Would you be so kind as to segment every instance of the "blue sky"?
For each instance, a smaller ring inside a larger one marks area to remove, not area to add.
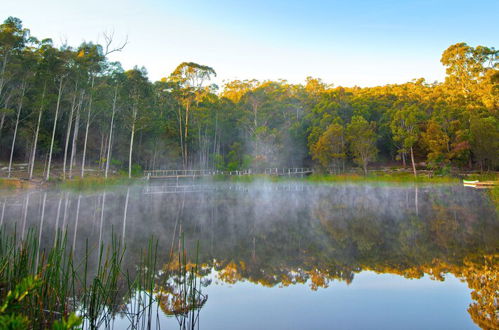
[[[370,86],[404,82],[416,78],[423,77],[430,81],[443,80],[444,70],[439,61],[442,51],[452,44],[463,41],[471,45],[499,46],[499,29],[497,25],[499,0],[470,1],[454,0],[375,1],[259,0],[248,1],[172,0],[91,0],[81,1],[65,0],[20,0],[1,4],[2,19],[11,16],[19,17],[37,38],[52,37],[57,45],[64,41],[76,46],[83,41],[99,41],[103,31],[114,31],[116,41],[124,40],[127,35],[129,42],[122,53],[112,55],[112,59],[121,61],[124,67],[145,66],[152,81],[168,75],[182,61],[192,61],[211,66],[218,72],[216,83],[221,85],[224,80],[241,79],[285,79],[296,83],[303,82],[307,76],[317,77],[335,85],[352,86]]]

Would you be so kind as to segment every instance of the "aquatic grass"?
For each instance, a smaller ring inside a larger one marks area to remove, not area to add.
[[[21,319],[29,319],[30,327],[49,328],[57,325],[62,326],[74,323],[70,316],[75,313],[81,318],[84,329],[95,329],[104,325],[108,328],[118,313],[127,316],[133,329],[144,323],[150,326],[153,316],[153,306],[156,301],[156,294],[161,283],[158,282],[158,240],[151,238],[147,244],[147,248],[142,252],[139,262],[131,269],[126,268],[124,264],[125,247],[122,241],[113,234],[109,245],[102,244],[96,249],[89,248],[88,241],[85,242],[84,255],[76,260],[71,246],[68,246],[67,233],[60,232],[51,248],[41,250],[39,239],[36,231],[30,228],[23,239],[16,232],[8,234],[4,229],[0,227],[0,304],[8,299],[8,294],[26,279],[37,278],[37,283],[20,303],[22,308],[17,309]],[[186,292],[197,290],[187,278],[180,278],[180,283],[188,283],[188,287],[180,288]],[[90,270],[89,261],[97,256],[97,264],[94,272]],[[185,272],[180,276],[189,276]]]

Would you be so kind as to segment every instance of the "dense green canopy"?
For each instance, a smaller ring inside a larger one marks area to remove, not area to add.
[[[337,171],[354,166],[366,168],[374,162],[384,164],[399,162],[405,166],[410,161],[416,175],[416,165],[442,170],[458,167],[494,169],[499,165],[499,74],[498,51],[484,46],[472,47],[463,42],[453,45],[443,52],[441,62],[447,69],[447,76],[444,83],[430,83],[420,79],[401,84],[366,88],[354,87],[334,87],[314,78],[307,78],[306,84],[292,84],[285,81],[230,81],[220,88],[209,81],[216,75],[215,68],[190,62],[181,63],[173,72],[157,82],[149,82],[145,68],[135,68],[125,72],[119,63],[110,62],[106,55],[123,49],[123,45],[113,46],[113,40],[107,37],[105,46],[86,42],[77,47],[66,45],[55,49],[50,39],[36,40],[18,19],[10,17],[0,25],[0,158],[9,162],[8,173],[13,171],[13,162],[30,163],[21,176],[43,175],[48,179],[54,164],[64,172],[52,174],[68,177],[85,174],[85,167],[99,167],[107,177],[109,171],[127,171],[130,176],[148,168],[193,168],[231,170],[247,168],[315,166],[324,170]]]

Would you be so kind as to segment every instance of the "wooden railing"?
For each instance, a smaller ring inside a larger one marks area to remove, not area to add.
[[[176,170],[172,169],[162,170],[150,170],[144,171],[144,174],[147,179],[156,178],[178,178],[189,177],[187,178],[206,177],[219,175],[232,176],[242,176],[256,174],[262,174],[274,176],[304,176],[313,173],[312,168],[267,168],[262,171],[258,171],[251,169],[232,171],[206,170]]]
[[[266,168],[264,174],[270,175],[285,176],[290,176],[304,174],[302,175],[314,173],[312,172],[314,171],[310,168]]]

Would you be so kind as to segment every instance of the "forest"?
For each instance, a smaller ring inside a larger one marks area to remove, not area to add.
[[[323,172],[338,173],[358,169],[367,174],[371,166],[391,166],[406,167],[415,173],[422,167],[446,175],[453,169],[486,171],[499,169],[499,52],[492,47],[469,45],[463,42],[452,45],[443,51],[440,61],[446,69],[445,82],[428,82],[421,78],[404,83],[373,87],[348,87],[334,86],[316,78],[308,77],[303,85],[281,81],[234,80],[217,87],[213,82],[216,72],[214,67],[186,61],[159,81],[151,82],[143,66],[124,71],[121,64],[107,59],[112,52],[126,51],[126,43],[119,44],[109,35],[105,35],[103,44],[85,42],[78,46],[63,45],[57,49],[51,39],[36,39],[18,18],[9,17],[0,26],[0,156],[4,176],[45,179],[83,177],[91,171],[101,173],[106,177],[117,174],[132,177],[147,169],[214,169],[218,170],[261,169],[269,167],[298,167],[309,166]],[[21,170],[15,168],[14,163],[27,165]]]

